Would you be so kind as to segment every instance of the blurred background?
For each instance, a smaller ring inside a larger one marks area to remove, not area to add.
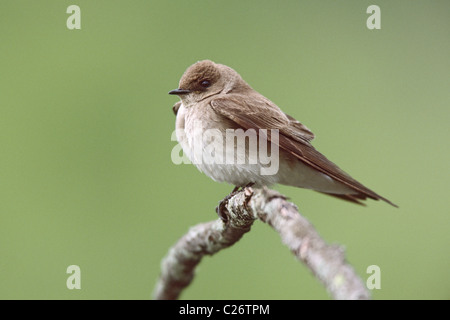
[[[234,67],[250,85],[307,126],[317,135],[313,145],[355,178],[400,206],[398,210],[382,202],[369,201],[364,208],[307,190],[276,185],[276,189],[290,198],[327,241],[345,246],[347,258],[365,281],[370,264],[381,268],[381,289],[371,291],[374,299],[450,299],[449,204],[450,37],[450,1],[282,1],[101,1],[0,1],[0,299],[149,299],[160,272],[160,263],[170,247],[194,224],[216,219],[215,206],[233,187],[214,182],[191,165],[174,165],[170,154],[177,142],[171,141],[175,118],[171,109],[177,98],[166,93],[176,87],[184,69],[199,60],[208,59]],[[270,227],[256,220],[253,229],[234,246],[202,261],[193,282],[183,293],[181,299],[330,299],[321,284],[296,260]],[[381,7],[381,30],[368,30],[366,8],[373,3]],[[81,8],[81,31],[66,28],[67,6],[74,4]],[[69,290],[66,285],[68,265],[81,267],[81,290]]]

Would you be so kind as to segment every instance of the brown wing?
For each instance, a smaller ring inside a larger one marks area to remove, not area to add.
[[[261,96],[249,98],[246,96],[238,94],[229,94],[225,97],[221,97],[215,98],[210,101],[210,105],[214,111],[232,120],[245,129],[279,129],[279,147],[296,157],[301,161],[353,189],[356,194],[346,195],[339,195],[340,198],[354,202],[368,198],[376,200],[380,199],[396,207],[393,203],[364,186],[342,170],[313,147],[310,142],[314,137],[313,133],[298,121],[282,112],[278,107],[269,100]]]
[[[309,141],[313,140],[315,136],[314,136],[313,132],[310,131],[310,129],[289,115],[285,114],[288,117],[289,121],[289,126],[293,128],[292,133],[295,134],[299,135],[301,139]]]

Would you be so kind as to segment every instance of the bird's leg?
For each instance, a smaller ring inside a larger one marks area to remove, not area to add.
[[[236,194],[238,191],[240,187],[239,186],[235,186],[229,195],[229,196],[232,195]]]
[[[251,182],[247,184],[243,189],[251,187],[256,183],[253,182]]]

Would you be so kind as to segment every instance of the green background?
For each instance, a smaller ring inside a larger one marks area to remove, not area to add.
[[[288,196],[328,242],[345,245],[347,258],[364,280],[367,266],[375,264],[381,268],[381,289],[372,291],[373,299],[450,299],[449,211],[450,29],[450,1],[56,1],[0,1],[0,299],[149,299],[159,275],[161,259],[190,226],[217,218],[213,208],[233,187],[214,182],[190,165],[173,165],[170,155],[176,143],[171,140],[175,120],[171,107],[178,100],[166,93],[177,86],[184,69],[198,60],[208,59],[234,67],[250,85],[315,132],[314,146],[361,182],[401,206],[398,210],[384,203],[372,201],[364,208],[307,190],[276,185],[276,189]],[[329,299],[328,294],[310,272],[292,256],[272,229],[259,221],[236,245],[202,261],[193,284],[182,293],[183,299]],[[73,264],[81,267],[81,290],[66,289],[66,268]],[[68,30],[66,8],[73,3],[81,7],[81,30]],[[368,5],[381,6],[381,30],[369,30],[366,25]]]

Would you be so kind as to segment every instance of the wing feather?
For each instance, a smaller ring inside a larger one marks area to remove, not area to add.
[[[314,134],[305,126],[290,116],[285,114],[274,104],[269,100],[260,95],[257,99],[238,94],[227,94],[227,97],[218,97],[214,98],[210,101],[210,105],[213,110],[219,114],[233,121],[244,129],[255,129],[258,133],[258,129],[279,129],[279,147],[297,158],[301,161],[349,187],[355,191],[355,194],[347,195],[340,195],[339,198],[354,202],[359,202],[358,199],[364,199],[367,197],[376,200],[380,199],[396,207],[396,205],[358,182],[319,152],[309,142],[314,138]]]

